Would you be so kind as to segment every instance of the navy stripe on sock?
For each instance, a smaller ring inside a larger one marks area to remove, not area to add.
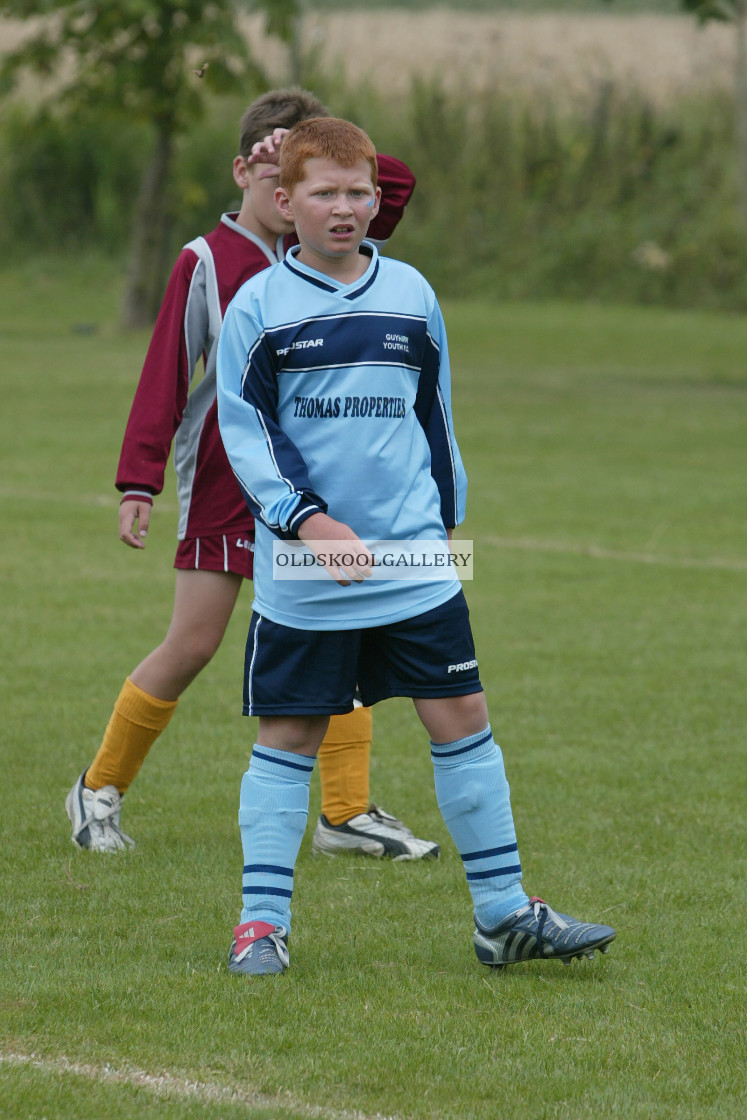
[[[492,857],[518,851],[518,845],[515,841],[514,843],[490,849],[462,854],[461,857],[464,862]]]
[[[310,765],[307,766],[277,758],[264,754],[255,747],[251,756],[273,763],[294,769],[303,771],[305,773],[312,773],[314,766],[314,760],[310,759]]]
[[[434,759],[452,757],[473,750],[487,742],[492,740],[492,730],[490,730],[480,739],[466,746],[450,751],[444,751],[431,749],[431,754]]]
[[[475,881],[517,873],[521,873],[521,865],[513,865],[496,869],[467,873],[466,877],[468,881]]]
[[[246,865],[243,869],[244,874],[258,873],[269,874],[275,874],[293,877],[294,869],[273,865],[268,865],[258,864],[256,865]]]
[[[271,895],[291,898],[293,891],[279,888],[260,886],[262,887],[243,887],[243,895]]]

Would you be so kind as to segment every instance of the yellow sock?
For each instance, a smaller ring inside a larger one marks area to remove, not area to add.
[[[87,788],[96,790],[113,784],[121,794],[125,792],[138,773],[151,746],[170,721],[178,701],[164,701],[150,695],[139,688],[128,677],[118,697],[95,759],[86,774],[84,783]]]
[[[318,755],[321,790],[322,812],[332,825],[338,825],[369,809],[369,767],[372,732],[372,717],[371,708],[357,707],[349,714],[331,716],[328,730]]]

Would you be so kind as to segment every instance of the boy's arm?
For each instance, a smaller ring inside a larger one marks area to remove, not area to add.
[[[163,490],[165,470],[174,436],[181,420],[188,397],[190,378],[200,356],[207,329],[207,309],[205,300],[190,299],[198,257],[190,250],[183,250],[173,269],[155,325],[127,423],[115,483],[124,496],[120,510],[120,538],[133,547],[142,547],[141,537],[147,529],[149,509],[153,498]],[[139,521],[139,534],[134,536],[134,523]]]
[[[268,343],[261,326],[253,315],[232,303],[227,310],[218,345],[217,378],[218,415],[220,430],[225,449],[245,499],[253,514],[281,539],[298,539],[300,525],[314,514],[327,512],[327,504],[312,489],[306,464],[298,449],[278,424],[277,409],[276,355]]]
[[[385,242],[392,234],[402,217],[405,207],[413,193],[416,179],[406,164],[393,157],[379,153],[377,156],[379,183],[382,193],[378,215],[370,222],[367,238],[379,244]]]
[[[438,488],[441,500],[441,514],[445,528],[450,531],[464,520],[466,501],[467,479],[453,429],[450,368],[446,331],[440,308],[435,300],[428,322],[429,334],[415,402],[415,413],[425,433],[431,452],[431,472]]]

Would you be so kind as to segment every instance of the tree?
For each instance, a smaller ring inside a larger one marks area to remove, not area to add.
[[[737,160],[737,190],[739,213],[743,223],[747,226],[747,0],[679,0],[681,9],[694,15],[701,25],[716,21],[735,24],[737,43],[735,75],[735,121]]]
[[[147,121],[153,131],[153,144],[134,206],[126,286],[122,311],[123,325],[139,328],[151,324],[159,307],[168,260],[169,183],[175,140],[203,111],[205,87],[217,93],[252,87],[258,92],[268,86],[265,72],[252,58],[237,24],[237,7],[233,0],[99,0],[0,0],[0,14],[9,18],[34,20],[25,43],[4,58],[0,71],[0,91],[8,91],[25,70],[56,78],[55,98],[74,111],[77,104],[100,103],[118,106],[122,113]],[[279,4],[286,11],[296,0],[267,0],[258,5],[271,15]]]
[[[693,13],[701,24],[714,20],[731,23],[735,26],[737,43],[735,79],[735,110],[737,157],[737,186],[740,215],[744,223],[747,224],[747,0],[681,0],[681,6],[687,11]]]

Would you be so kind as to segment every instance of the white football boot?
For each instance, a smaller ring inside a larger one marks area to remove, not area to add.
[[[72,826],[72,840],[78,847],[89,850],[105,852],[123,851],[135,846],[134,840],[122,831],[120,825],[120,814],[122,797],[116,787],[109,785],[95,791],[84,787],[85,770],[67,795],[65,807]]]

